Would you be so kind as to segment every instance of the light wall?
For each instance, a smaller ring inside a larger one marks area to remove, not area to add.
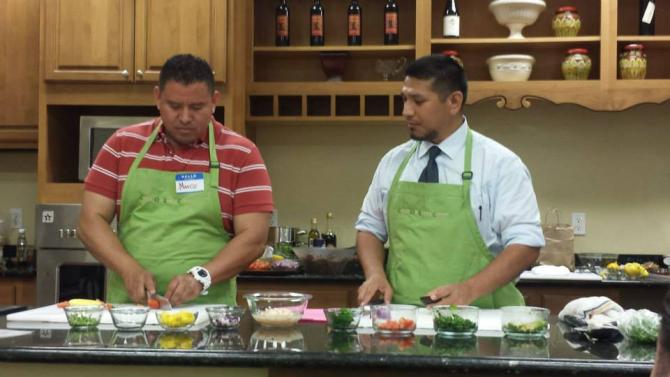
[[[9,227],[9,208],[21,208],[23,212],[23,222],[26,229],[26,233],[29,244],[34,244],[34,233],[35,219],[34,214],[37,195],[36,161],[37,155],[35,151],[0,151],[0,216],[4,221],[8,229],[8,243],[15,244],[17,233]]]
[[[670,254],[670,103],[659,105],[642,105],[623,112],[595,112],[572,105],[558,105],[536,102],[528,109],[513,111],[497,109],[492,101],[466,108],[470,124],[475,129],[499,141],[520,155],[530,169],[542,212],[554,206],[561,210],[564,221],[570,221],[571,212],[585,212],[587,216],[587,236],[576,237],[575,248],[577,252],[647,253]],[[334,230],[338,236],[339,246],[353,246],[355,234],[353,226],[376,165],[386,151],[405,140],[407,135],[402,123],[390,124],[337,124],[292,125],[288,124],[256,127],[256,140],[270,171],[280,224],[307,228],[311,217],[317,217],[323,231],[326,211],[334,212]],[[0,214],[7,216],[9,208],[22,207],[29,240],[34,238],[34,207],[36,199],[36,153],[28,151],[0,151]]]
[[[472,128],[499,141],[517,153],[530,168],[542,213],[553,207],[560,209],[563,221],[570,222],[571,212],[586,212],[587,235],[575,237],[575,252],[598,252],[670,254],[670,103],[642,105],[622,112],[595,112],[576,106],[534,102],[530,108],[516,111],[498,109],[493,102],[485,102],[465,108]],[[338,246],[352,246],[355,238],[354,223],[378,161],[388,149],[406,140],[407,134],[402,123],[392,124],[353,124],[270,125],[256,127],[256,140],[270,171],[280,224],[307,228],[311,217],[317,217],[323,231],[326,211],[332,211],[335,219],[333,229],[338,234]]]

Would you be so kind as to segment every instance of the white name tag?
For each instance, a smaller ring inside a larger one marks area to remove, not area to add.
[[[184,174],[176,174],[176,193],[186,193],[199,192],[204,191],[204,173],[186,173]]]

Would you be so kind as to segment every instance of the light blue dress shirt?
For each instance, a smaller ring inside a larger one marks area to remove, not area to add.
[[[539,211],[529,171],[518,156],[499,143],[483,135],[473,131],[471,202],[472,210],[482,238],[494,256],[511,244],[521,244],[534,247],[544,247],[544,242]],[[369,232],[385,243],[388,239],[387,226],[388,193],[394,177],[400,165],[416,141],[410,140],[389,151],[380,161],[363,203],[361,211],[355,226],[356,230]],[[440,183],[462,184],[466,135],[469,128],[466,119],[459,129],[438,145],[442,152],[436,159]],[[428,149],[435,144],[423,140],[410,159],[399,180],[417,182],[429,159]]]

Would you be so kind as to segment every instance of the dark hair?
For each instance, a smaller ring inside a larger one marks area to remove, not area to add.
[[[184,85],[189,85],[195,83],[204,82],[208,87],[210,94],[214,93],[215,87],[212,69],[206,61],[200,58],[190,54],[178,54],[171,57],[166,61],[161,69],[159,79],[159,89],[163,91],[167,82],[171,80]]]
[[[444,101],[449,95],[455,91],[461,91],[463,94],[463,104],[465,104],[467,97],[467,80],[463,68],[452,58],[437,54],[422,57],[411,63],[407,68],[405,74],[410,77],[422,80],[426,80],[433,79],[431,89],[438,94],[440,99]]]

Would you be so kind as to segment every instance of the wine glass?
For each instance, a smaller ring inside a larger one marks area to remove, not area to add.
[[[403,71],[407,63],[407,57],[400,57],[396,59],[380,59],[376,60],[375,68],[376,72],[381,74],[384,81],[388,81],[390,77],[398,74]]]

